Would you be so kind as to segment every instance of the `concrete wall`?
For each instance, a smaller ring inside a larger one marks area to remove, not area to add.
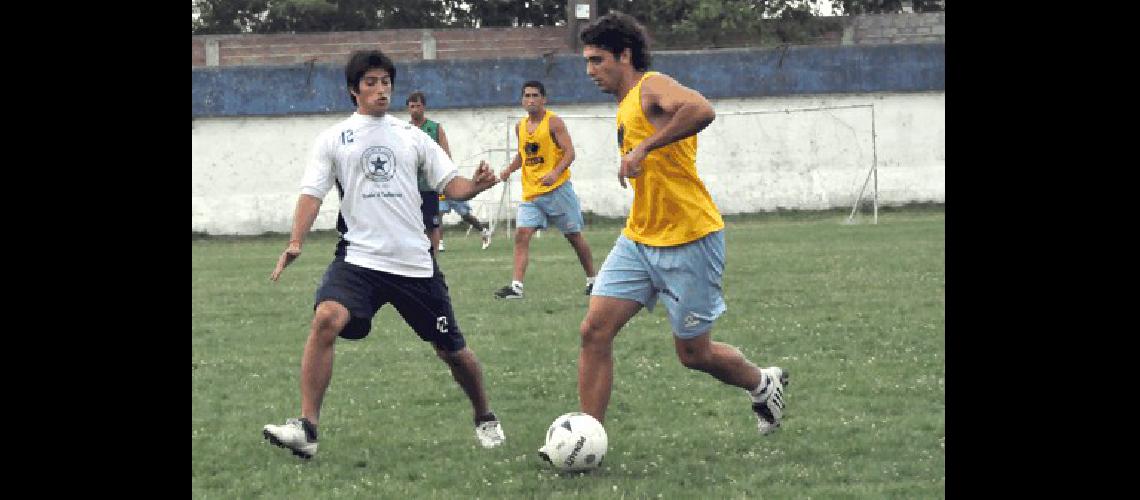
[[[653,67],[708,96],[718,111],[718,119],[699,136],[698,170],[723,213],[849,207],[877,157],[881,203],[945,202],[945,44],[892,44],[654,53]],[[288,231],[305,160],[317,134],[353,111],[344,89],[343,68],[332,64],[208,67],[192,69],[192,231],[214,234],[252,234]],[[445,125],[461,173],[469,175],[480,159],[487,159],[497,171],[508,162],[515,143],[509,127],[520,118],[519,85],[530,78],[546,83],[551,109],[565,117],[579,155],[571,171],[584,210],[606,216],[625,216],[633,196],[616,182],[617,159],[612,97],[602,93],[586,77],[580,55],[506,59],[397,62],[396,98],[417,89],[427,92],[429,116]],[[472,205],[485,218],[505,199],[519,200],[521,193],[516,179],[505,193],[498,187],[478,197]],[[319,229],[333,228],[339,201],[328,196],[315,226]],[[204,60],[219,56],[206,48],[200,54]],[[872,137],[871,105],[874,111],[874,141]],[[458,220],[452,213],[444,222]]]
[[[920,201],[945,202],[945,93],[940,91],[909,93],[857,93],[748,98],[712,99],[719,118],[699,136],[698,170],[723,213],[756,212],[780,208],[813,209],[849,207],[867,175],[877,150],[880,202],[886,205]],[[271,117],[221,117],[192,120],[192,230],[214,234],[253,234],[289,231],[299,181],[313,140],[322,129],[342,119],[346,113]],[[616,181],[617,154],[612,101],[594,104],[568,104],[554,96],[549,108],[565,117],[579,157],[570,170],[584,210],[606,216],[625,216],[632,201],[632,191],[622,190]],[[429,108],[428,116],[441,122],[448,133],[454,158],[468,176],[480,159],[487,159],[499,171],[513,153],[495,150],[516,147],[509,128],[523,114],[520,105],[496,107],[440,110]],[[491,214],[503,198],[500,186],[478,196],[472,204],[481,218]],[[332,230],[339,204],[335,192],[327,196],[315,227]],[[507,187],[516,202],[522,194],[516,178]],[[860,105],[874,105],[876,141],[872,150],[871,110]],[[453,223],[459,219],[452,213],[444,222]],[[803,110],[822,106],[834,109]],[[406,113],[394,113],[405,120]]]
[[[945,85],[945,46],[941,44],[900,44],[869,46],[797,47],[774,49],[732,49],[654,53],[651,68],[666,73],[710,98],[725,98],[860,92],[902,92],[943,90]],[[425,91],[432,109],[515,105],[519,97],[521,83],[530,79],[542,80],[549,96],[556,96],[563,103],[601,103],[610,100],[585,75],[583,59],[578,55],[541,58],[441,61],[396,64],[396,93],[403,96],[415,89]],[[192,69],[192,117],[278,115],[302,113],[351,112],[342,66],[313,65],[309,66],[207,68]]]
[[[567,27],[521,27],[515,28],[443,29],[405,29],[349,32],[289,34],[192,35],[192,67],[258,65],[343,64],[350,52],[357,49],[378,48],[386,52],[396,61],[480,59],[500,57],[539,57],[545,54],[574,55]],[[849,16],[825,18],[839,21],[844,25],[842,33],[826,33],[810,44],[837,44],[943,43],[945,36],[945,14],[940,12]],[[742,38],[735,41],[744,45],[756,45],[758,40]],[[768,26],[774,30],[776,21],[772,21]]]

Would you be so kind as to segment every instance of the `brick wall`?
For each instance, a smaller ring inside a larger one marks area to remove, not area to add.
[[[525,57],[540,56],[550,53],[568,53],[572,50],[569,44],[569,35],[565,27],[542,27],[538,28],[485,28],[477,30],[440,30],[432,33],[437,41],[437,59],[463,59],[509,57]]]
[[[250,35],[206,35],[192,36],[192,67],[212,66],[285,65],[311,62],[342,64],[353,50],[378,48],[398,62],[422,61],[434,41],[435,59],[464,59],[541,56],[545,54],[570,52],[568,34],[565,27],[538,27],[534,28],[499,28],[424,30],[416,29],[296,34]],[[210,60],[210,52],[215,52],[216,63]]]
[[[922,43],[936,43],[945,41],[945,12],[915,14],[914,13],[871,15],[854,16],[850,28],[852,32],[852,42],[856,44]]]
[[[199,39],[199,37],[194,37],[192,40],[192,67],[204,66],[206,63],[205,48],[205,44],[203,40]]]

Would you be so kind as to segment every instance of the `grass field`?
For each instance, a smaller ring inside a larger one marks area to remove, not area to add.
[[[562,475],[547,469],[535,455],[549,423],[559,414],[577,410],[576,379],[579,324],[585,311],[584,277],[571,248],[555,230],[533,240],[524,300],[496,301],[491,292],[510,281],[512,243],[498,234],[489,250],[481,251],[476,233],[445,232],[447,250],[441,257],[459,325],[482,363],[491,405],[503,422],[507,443],[490,451],[479,447],[472,431],[470,406],[443,364],[388,305],[376,316],[370,336],[360,342],[338,341],[332,384],[324,400],[319,454],[307,463],[263,441],[260,428],[299,415],[299,365],[317,283],[331,257],[336,234],[313,234],[300,258],[275,285],[266,280],[287,237],[195,238],[192,242],[192,497],[197,498],[942,498],[945,494],[945,211],[936,205],[882,211],[879,224],[842,225],[843,213],[767,214],[727,217],[726,312],[717,323],[712,338],[735,345],[760,366],[777,364],[791,371],[783,429],[770,436],[759,436],[746,394],[677,363],[664,308],[638,314],[616,338],[614,391],[606,423],[610,444],[602,469],[583,475]],[[599,268],[621,228],[615,222],[593,223],[585,233]]]

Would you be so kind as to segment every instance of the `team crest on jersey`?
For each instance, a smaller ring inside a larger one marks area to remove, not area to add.
[[[542,164],[545,159],[541,156],[535,156],[538,152],[540,148],[539,144],[536,142],[525,142],[523,149],[527,156],[525,163],[528,165],[535,165]]]
[[[389,148],[382,146],[376,146],[368,148],[363,154],[361,161],[361,166],[366,177],[375,182],[387,182],[392,178],[395,172],[394,154]]]

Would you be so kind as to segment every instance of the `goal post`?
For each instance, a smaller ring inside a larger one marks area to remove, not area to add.
[[[754,102],[718,102],[717,119],[698,135],[697,161],[698,173],[723,214],[752,213],[785,209],[802,210],[831,210],[851,207],[844,224],[856,224],[865,201],[871,205],[872,223],[877,224],[879,199],[878,159],[875,103],[862,103],[753,109]],[[617,146],[615,116],[612,112],[595,113],[559,113],[572,137],[575,153],[572,181],[583,212],[603,217],[625,217],[632,205],[633,190],[620,188],[616,175],[620,159]],[[517,172],[499,186],[498,199],[484,204],[493,228],[512,225],[522,189]],[[507,133],[502,146],[487,151],[504,152],[508,161],[517,149],[515,134]],[[511,116],[518,121],[523,115]]]

